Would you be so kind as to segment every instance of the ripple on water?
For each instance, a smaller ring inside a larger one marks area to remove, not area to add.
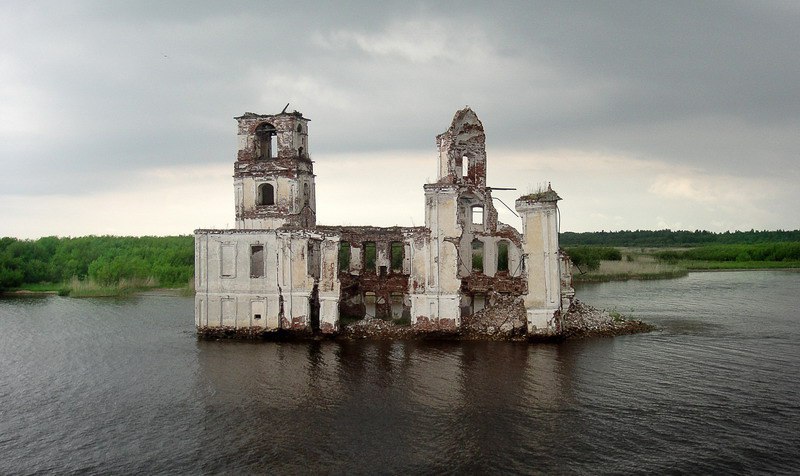
[[[798,321],[800,274],[694,273],[677,281],[610,283],[578,289],[580,299],[597,307],[614,308],[658,325],[661,330],[647,334],[540,345],[475,342],[372,342],[250,343],[198,341],[193,337],[193,299],[151,296],[121,300],[46,298],[0,301],[0,409],[0,474],[71,472],[106,473],[420,473],[717,473],[790,472],[800,466],[800,457],[790,449],[800,447],[800,329]]]

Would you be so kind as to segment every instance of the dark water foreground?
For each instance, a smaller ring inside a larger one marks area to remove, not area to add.
[[[194,336],[192,299],[141,295],[127,300],[48,298],[0,299],[0,474],[65,473],[345,473],[443,473],[492,472],[543,473],[679,472],[698,473],[797,473],[800,460],[800,272],[693,273],[678,280],[585,285],[577,291],[583,302],[628,313],[662,328],[654,333],[536,345],[503,342],[339,341],[292,343],[198,341]]]

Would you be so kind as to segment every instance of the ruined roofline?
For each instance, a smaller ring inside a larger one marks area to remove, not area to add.
[[[334,235],[334,233],[325,231],[321,231],[316,228],[290,227],[282,227],[278,228],[229,228],[223,229],[203,228],[194,230],[193,234],[198,234],[221,235],[227,234],[250,235],[269,233],[284,233],[297,234],[320,235]]]
[[[399,226],[381,227],[368,225],[364,226],[352,225],[317,225],[316,229],[320,229],[326,232],[355,233],[404,233],[402,232],[419,233],[421,232],[426,233],[430,231],[427,227],[422,226],[408,227]]]
[[[263,119],[272,117],[283,116],[294,116],[302,119],[309,122],[312,121],[308,118],[304,117],[302,113],[295,110],[296,111],[290,112],[282,112],[275,114],[259,114],[251,112],[246,112],[242,115],[234,118],[235,120],[248,119],[258,118]]]
[[[437,135],[437,142],[445,135],[456,130],[460,127],[469,122],[475,122],[474,126],[484,130],[484,127],[477,114],[468,105],[457,111],[454,115],[449,128],[444,132]]]
[[[229,229],[200,228],[193,231],[194,234],[256,234],[278,232],[336,235],[344,233],[387,233],[391,234],[402,233],[427,233],[431,230],[424,226],[408,227],[395,226],[389,227],[365,226],[325,225],[318,225],[314,228],[294,227],[287,227],[260,229]]]
[[[553,190],[552,190],[548,184],[548,189],[521,196],[517,200],[517,202],[556,202],[563,199]]]

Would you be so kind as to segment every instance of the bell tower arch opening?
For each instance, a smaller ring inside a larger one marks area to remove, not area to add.
[[[275,204],[275,193],[274,186],[269,183],[263,183],[258,186],[258,193],[257,204],[261,206],[269,206]]]
[[[261,124],[256,128],[255,133],[256,158],[262,160],[276,158],[278,150],[277,143],[277,129],[271,124],[266,122]]]

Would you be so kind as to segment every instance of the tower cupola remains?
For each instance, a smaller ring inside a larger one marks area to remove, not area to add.
[[[282,227],[301,228],[313,228],[316,224],[315,186],[313,164],[309,157],[308,144],[308,119],[303,117],[301,113],[295,111],[290,113],[283,112],[275,115],[261,115],[248,112],[235,118],[238,122],[238,153],[234,168],[234,180],[237,229],[274,229]]]

